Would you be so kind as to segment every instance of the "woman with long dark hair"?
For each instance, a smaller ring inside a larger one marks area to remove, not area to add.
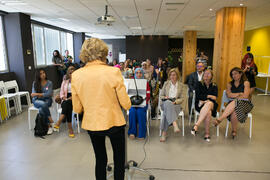
[[[225,118],[227,118],[231,121],[232,125],[232,139],[236,136],[238,121],[243,124],[247,118],[248,113],[252,110],[253,106],[253,105],[250,99],[250,84],[241,68],[237,67],[234,67],[230,72],[230,76],[233,80],[229,83],[228,83],[226,91],[227,97],[231,99],[231,101],[229,102],[221,116],[214,122],[215,126],[216,126],[222,122]]]
[[[255,90],[256,84],[255,80],[255,76],[258,74],[258,70],[256,64],[255,65],[253,54],[249,53],[247,53],[242,61],[242,63],[241,67],[247,78],[250,83],[250,91],[251,89],[250,95],[252,95]]]
[[[57,66],[57,68],[60,73],[62,78],[63,78],[63,77],[65,74],[66,68],[64,64],[64,60],[62,56],[61,55],[58,50],[54,50],[53,54],[52,61],[55,66]]]
[[[33,83],[32,87],[32,91],[31,95],[34,106],[35,107],[39,109],[39,113],[45,117],[48,121],[49,130],[48,130],[47,134],[52,134],[53,130],[51,124],[51,123],[55,122],[52,119],[49,108],[52,104],[52,97],[53,93],[52,89],[53,85],[52,82],[47,79],[47,75],[45,70],[43,69],[38,69],[36,72],[35,76],[35,80]]]

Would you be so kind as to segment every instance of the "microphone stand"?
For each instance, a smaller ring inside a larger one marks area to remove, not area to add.
[[[152,173],[148,171],[139,167],[138,166],[137,168],[138,164],[136,161],[132,160],[127,161],[127,136],[126,127],[125,130],[125,163],[125,175],[127,176],[127,180],[131,180],[131,174],[130,170],[133,170],[142,172],[148,175],[149,176],[149,180],[153,180],[156,178],[151,174]],[[111,178],[114,174],[112,170],[113,163],[111,163],[107,165],[107,171],[108,173],[107,180]],[[122,110],[123,114],[126,121],[128,120],[128,114],[123,108]],[[135,84],[137,95],[138,97],[138,91],[135,78],[134,77]]]

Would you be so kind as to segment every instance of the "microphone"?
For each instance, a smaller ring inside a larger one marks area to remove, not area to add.
[[[133,105],[141,105],[139,104],[143,103],[144,100],[142,96],[139,96],[136,82],[136,80],[134,77],[134,81],[136,89],[136,95],[130,97],[131,103]]]

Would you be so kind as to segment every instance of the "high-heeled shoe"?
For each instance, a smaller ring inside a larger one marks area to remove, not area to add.
[[[204,139],[205,141],[210,142],[210,136],[205,136]]]
[[[196,130],[195,131],[195,126],[198,127],[197,125],[194,125],[192,128],[191,133],[193,136],[197,136],[195,135],[199,132]]]
[[[236,131],[232,131],[232,139],[235,139],[236,135]]]

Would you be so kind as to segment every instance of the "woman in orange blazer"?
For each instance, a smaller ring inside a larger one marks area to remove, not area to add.
[[[130,99],[126,91],[123,78],[119,69],[120,68],[111,67],[106,64],[106,57],[108,53],[108,46],[101,40],[96,38],[92,38],[84,41],[81,49],[80,58],[86,65],[73,73],[71,83],[72,95],[73,111],[77,113],[84,112],[82,123],[82,128],[88,131],[92,143],[96,158],[96,169],[95,171],[97,180],[106,180],[106,175],[107,157],[105,143],[105,136],[109,137],[112,145],[114,157],[114,179],[119,180],[124,180],[125,166],[125,132],[124,128],[126,124],[121,108],[121,107],[126,110],[130,109],[131,105]]]

